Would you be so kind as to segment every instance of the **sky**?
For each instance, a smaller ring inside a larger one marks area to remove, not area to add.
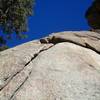
[[[24,34],[27,34],[28,36],[28,38],[20,40],[16,39],[14,35],[12,39],[12,40],[7,41],[7,45],[10,47],[14,47],[15,46],[32,40],[41,38],[46,36],[51,33],[55,32],[68,31],[76,31],[85,30],[89,30],[90,27],[89,27],[84,15],[87,9],[91,4],[93,0],[34,0],[36,1],[35,3],[34,12],[34,16],[30,17],[29,18],[29,24],[28,22],[29,31]]]

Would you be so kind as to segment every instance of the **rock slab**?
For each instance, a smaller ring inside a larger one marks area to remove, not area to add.
[[[75,32],[71,31],[67,32],[64,32],[54,33],[49,36],[39,40],[29,42],[19,46],[4,51],[0,53],[0,100],[100,100],[100,36],[99,34],[95,32],[83,31],[74,31]]]

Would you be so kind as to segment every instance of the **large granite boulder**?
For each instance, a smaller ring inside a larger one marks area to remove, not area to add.
[[[49,36],[42,39],[29,42],[24,44],[4,51],[0,53],[0,100],[100,100],[100,34],[94,32],[84,31],[77,32],[68,31],[70,32],[66,32],[54,33]]]

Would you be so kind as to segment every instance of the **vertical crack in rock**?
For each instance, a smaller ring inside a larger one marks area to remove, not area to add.
[[[16,93],[23,85],[27,80],[29,77],[32,71],[30,71],[29,75],[28,75],[19,87],[14,91],[9,100],[13,99],[13,98]]]
[[[41,49],[38,53],[34,54],[34,58],[33,56],[29,62],[25,64],[24,68],[15,74],[12,78],[13,78],[18,74],[27,66],[37,57],[40,53],[49,49],[55,45],[53,45],[45,49]],[[29,74],[25,79],[18,87],[13,93],[10,97],[10,99],[8,100],[11,100],[15,95],[18,90],[22,87],[29,77],[31,75],[32,71],[32,69],[29,73]]]
[[[29,61],[24,65],[24,67],[20,70],[14,74],[12,76],[8,77],[5,81],[7,81],[6,84],[4,86],[0,88],[0,91],[2,91],[4,87],[4,89],[17,74],[19,74],[20,72],[23,71],[24,69],[31,62],[32,59],[34,59],[35,58],[35,54],[34,54],[34,57],[31,58],[31,60]],[[9,79],[9,80],[8,79]],[[7,80],[8,80],[8,81]]]

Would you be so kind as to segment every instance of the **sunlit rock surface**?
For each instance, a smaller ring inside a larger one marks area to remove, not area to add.
[[[19,46],[0,52],[0,100],[100,100],[100,34],[96,33],[97,32],[81,31],[70,31],[68,32],[64,32],[54,33],[42,39],[29,42]]]

